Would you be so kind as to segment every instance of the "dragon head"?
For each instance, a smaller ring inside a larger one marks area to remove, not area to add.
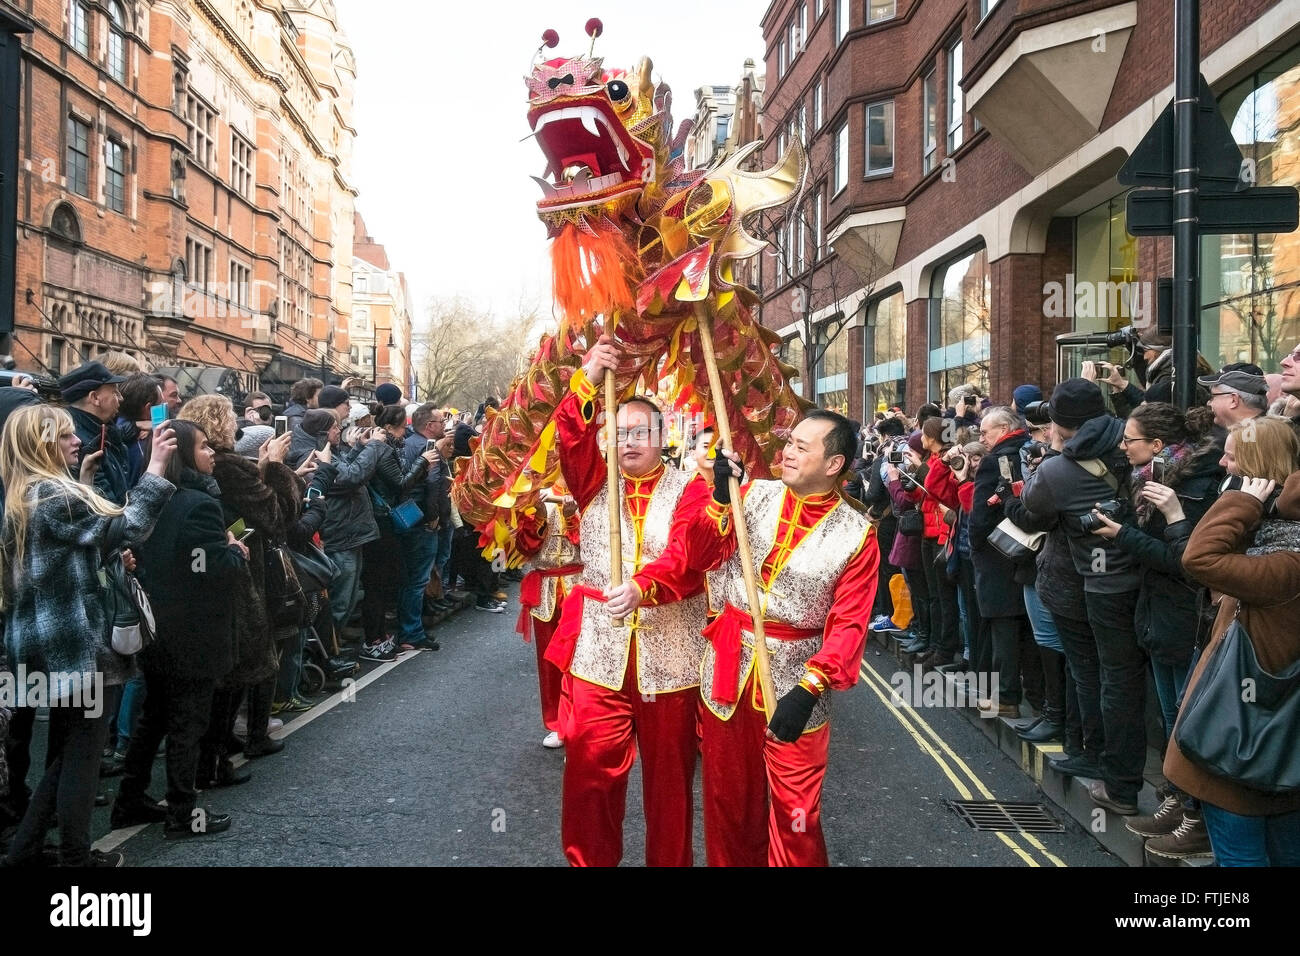
[[[669,161],[667,88],[657,88],[651,79],[652,62],[644,57],[633,71],[603,71],[601,57],[578,56],[540,61],[525,79],[529,93],[528,121],[547,162],[544,177],[534,177],[545,194],[536,207],[552,238],[568,223],[587,231],[601,219],[616,224],[663,172]]]

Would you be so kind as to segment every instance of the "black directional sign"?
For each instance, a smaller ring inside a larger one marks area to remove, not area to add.
[[[1294,231],[1300,223],[1300,197],[1294,187],[1256,187],[1233,194],[1201,193],[1197,205],[1197,229],[1202,234],[1286,233]],[[1172,189],[1143,189],[1130,192],[1127,198],[1127,231],[1134,236],[1172,235],[1173,223]]]
[[[1291,186],[1254,187],[1253,167],[1246,163],[1203,75],[1201,76],[1194,144],[1199,194],[1197,200],[1196,227],[1199,234],[1282,233],[1294,231],[1300,223],[1300,194]],[[1132,236],[1173,235],[1173,188],[1175,162],[1174,105],[1171,100],[1117,174],[1117,180],[1121,185],[1145,187],[1131,191],[1126,199],[1127,229]]]

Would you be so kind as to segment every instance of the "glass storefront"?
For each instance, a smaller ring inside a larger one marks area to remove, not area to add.
[[[906,348],[906,307],[902,291],[898,291],[873,301],[868,307],[864,343],[864,417],[868,419],[877,411],[882,411],[905,402]]]
[[[796,394],[803,395],[802,386],[802,373],[804,365],[804,350],[802,340],[797,334],[782,342],[779,353],[781,360],[793,367],[794,371],[789,383],[791,388]]]
[[[1231,362],[1255,362],[1267,372],[1279,371],[1280,360],[1300,341],[1300,231],[1288,234],[1209,235],[1202,238],[1202,299],[1201,352],[1216,368]],[[1300,47],[1295,48],[1220,96],[1219,104],[1254,178],[1253,186],[1300,185]]]
[[[1126,193],[1122,193],[1075,218],[1075,267],[1072,291],[1073,322],[1072,332],[1110,332],[1131,324],[1135,310],[1146,315],[1145,288],[1135,285],[1137,277],[1137,241],[1126,232]]]
[[[930,400],[942,401],[953,387],[966,383],[975,384],[987,395],[989,381],[991,279],[986,248],[982,247],[936,268],[931,285],[929,332],[928,391]]]
[[[819,407],[848,415],[848,334],[843,319],[837,318],[825,322],[818,326],[816,336],[818,358],[814,375],[816,383],[816,403]]]

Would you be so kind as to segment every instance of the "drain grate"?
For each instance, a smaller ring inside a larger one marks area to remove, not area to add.
[[[1029,803],[1012,803],[997,801],[975,801],[953,800],[948,802],[949,807],[973,829],[979,831],[1040,832],[1064,832],[1065,826],[1049,814],[1042,805]]]

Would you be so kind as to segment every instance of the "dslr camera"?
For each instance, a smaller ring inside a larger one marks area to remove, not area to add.
[[[1095,510],[1114,522],[1121,523],[1127,507],[1124,502],[1118,499],[1111,499],[1098,504]],[[1098,515],[1090,512],[1079,517],[1079,523],[1082,530],[1089,535],[1095,533],[1104,526]]]
[[[1049,400],[1028,403],[1022,410],[1025,419],[1029,424],[1038,426],[1050,424],[1051,420],[1051,409]]]

